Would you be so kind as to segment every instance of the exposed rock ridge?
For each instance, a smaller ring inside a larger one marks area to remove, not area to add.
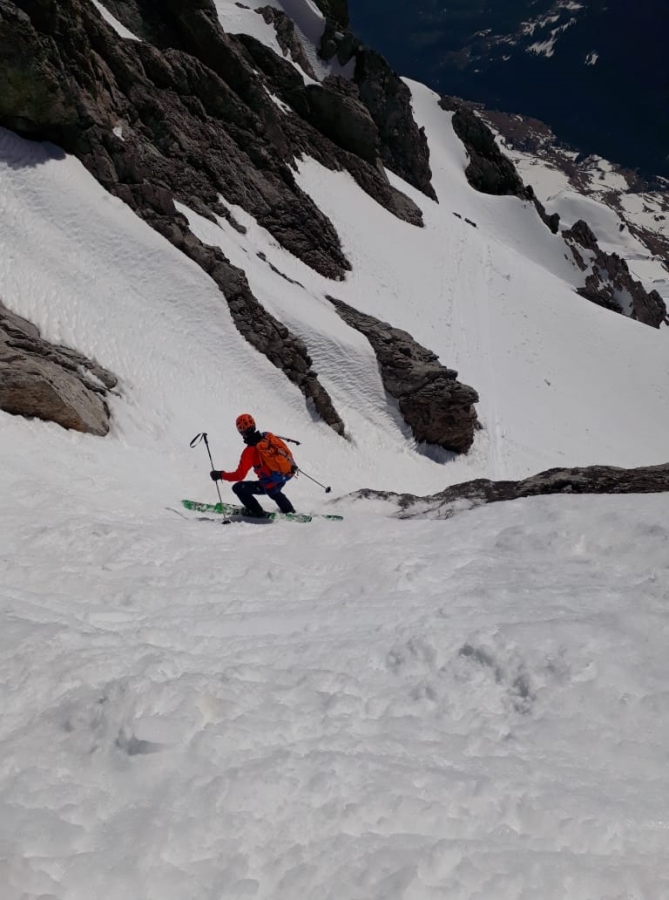
[[[442,96],[439,104],[444,110],[453,112],[452,124],[455,132],[465,146],[470,160],[465,172],[469,184],[480,192],[498,196],[511,195],[533,203],[541,219],[553,233],[557,233],[559,226],[559,217],[556,213],[549,217],[531,187],[524,184],[512,161],[500,151],[492,131],[466,104],[457,98]]]
[[[464,103],[456,98],[444,96],[438,101],[442,109],[453,112],[452,123],[455,132],[467,149],[470,161],[465,172],[467,178],[472,187],[484,193],[496,195],[512,195],[524,199],[530,199],[527,189],[511,161],[499,150],[492,132]]]
[[[353,73],[349,83],[355,85],[356,95],[367,109],[378,130],[380,143],[380,157],[384,165],[433,200],[438,200],[432,186],[428,143],[423,129],[418,127],[413,117],[410,90],[382,56],[366,46],[348,30],[343,30],[337,21],[328,18],[319,50],[321,56],[328,61],[334,58],[343,66],[354,65]],[[339,82],[340,89],[344,80]]]
[[[297,63],[310,78],[316,79],[316,75],[310,62],[305,53],[303,45],[298,36],[293,22],[284,11],[271,6],[267,6],[256,10],[268,24],[274,25],[278,43],[285,55],[289,55],[293,61]]]
[[[379,130],[365,106],[359,101],[357,87],[342,77],[327,78],[319,85],[311,84],[306,85],[295,67],[252,36],[241,34],[236,37],[246,51],[256,70],[261,72],[273,94],[296,115],[282,118],[280,123],[289,140],[290,152],[297,156],[306,153],[330,169],[346,169],[362,189],[393,214],[416,226],[423,226],[422,211],[412,200],[391,185],[380,163],[381,141]]]
[[[471,501],[474,505],[504,501],[549,494],[612,494],[669,492],[669,462],[662,465],[630,468],[597,465],[578,468],[552,468],[525,479],[496,481],[485,479],[478,479],[450,486],[438,493],[426,497],[365,489],[355,493],[355,497],[388,499],[397,503],[404,517],[434,515],[438,518],[446,518],[454,514],[455,510],[449,507],[458,501]]]
[[[245,273],[231,264],[220,249],[204,245],[192,235],[185,217],[177,216],[175,220],[155,222],[155,227],[183,252],[204,269],[225,294],[234,323],[240,332],[252,346],[262,353],[298,387],[314,410],[337,434],[344,435],[345,425],[335,408],[329,395],[319,380],[317,374],[312,368],[312,360],[304,342],[290,332],[288,328],[268,313],[251,293]]]
[[[571,229],[563,230],[562,234],[570,247],[579,267],[587,273],[584,286],[578,289],[578,293],[597,304],[627,316],[657,329],[667,319],[667,307],[661,295],[655,290],[647,292],[641,283],[633,278],[629,270],[627,262],[617,254],[609,254],[602,251],[593,232],[584,220],[578,220]],[[585,260],[583,250],[587,252],[588,260]]]
[[[329,300],[345,322],[365,335],[369,341],[376,355],[383,384],[388,393],[398,401],[400,412],[418,442],[425,442],[459,453],[466,453],[471,447],[478,422],[474,404],[480,399],[474,389],[457,381],[457,372],[442,365],[434,353],[418,344],[411,335],[371,316],[360,312],[338,299],[328,295]]]
[[[12,312],[0,302],[0,409],[11,414],[37,418],[54,422],[65,428],[100,436],[108,434],[110,423],[110,412],[105,397],[118,383],[117,377],[93,361],[66,347],[52,344],[42,338],[36,326]]]

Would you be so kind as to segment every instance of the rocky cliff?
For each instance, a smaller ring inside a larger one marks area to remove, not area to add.
[[[105,6],[137,39],[123,39],[89,0],[0,0],[0,124],[28,138],[52,141],[78,157],[99,182],[204,269],[219,286],[241,334],[297,384],[320,416],[342,435],[345,427],[313,368],[306,344],[268,313],[253,295],[243,271],[232,265],[222,252],[199,241],[173,203],[176,199],[205,217],[229,214],[227,204],[238,205],[252,215],[284,247],[327,278],[340,280],[350,267],[334,227],[298,185],[294,177],[295,160],[306,153],[331,169],[348,171],[363,189],[392,213],[420,228],[423,216],[415,203],[390,185],[382,166],[390,167],[432,197],[426,140],[413,121],[406,87],[384,63],[357,48],[362,62],[355,78],[330,77],[316,83],[290,18],[270,7],[258,11],[275,28],[285,56],[281,57],[251,36],[224,33],[211,0],[172,0],[160,4],[151,0],[110,0]],[[346,4],[340,0],[322,0],[330,32],[347,23]]]

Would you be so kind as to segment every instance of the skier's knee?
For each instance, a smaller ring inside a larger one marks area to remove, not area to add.
[[[239,499],[244,492],[243,483],[241,482],[237,482],[232,485],[232,490]]]

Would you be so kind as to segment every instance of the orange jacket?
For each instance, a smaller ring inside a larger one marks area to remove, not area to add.
[[[233,482],[242,480],[252,466],[257,475],[261,474],[256,470],[262,467],[261,461],[258,453],[255,447],[251,446],[246,446],[241,455],[238,467],[234,472],[225,472],[224,470],[221,474],[222,480]]]
[[[263,465],[260,455],[255,446],[246,446],[241,455],[238,467],[234,472],[222,472],[221,477],[223,481],[236,482],[242,480],[248,472],[251,466],[262,485],[267,488],[278,487],[284,484],[292,476],[285,476],[278,472],[275,472]]]

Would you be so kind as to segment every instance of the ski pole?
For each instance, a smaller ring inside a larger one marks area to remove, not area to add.
[[[306,473],[300,468],[298,468],[298,472],[306,477],[324,489],[325,493],[331,493],[331,486],[326,486],[322,484],[314,478]]]
[[[190,447],[193,448],[203,441],[204,441],[210,461],[212,470],[215,469],[211,452],[209,446],[207,433],[199,433],[194,437],[190,443]],[[218,482],[215,482],[216,489],[218,494],[220,504],[223,503],[219,485]]]
[[[325,493],[331,493],[331,486],[326,486],[322,484],[311,476],[306,473],[300,468],[298,467],[297,471],[324,489]],[[302,443],[295,439],[279,435],[276,436],[289,443],[292,443],[298,446]]]

